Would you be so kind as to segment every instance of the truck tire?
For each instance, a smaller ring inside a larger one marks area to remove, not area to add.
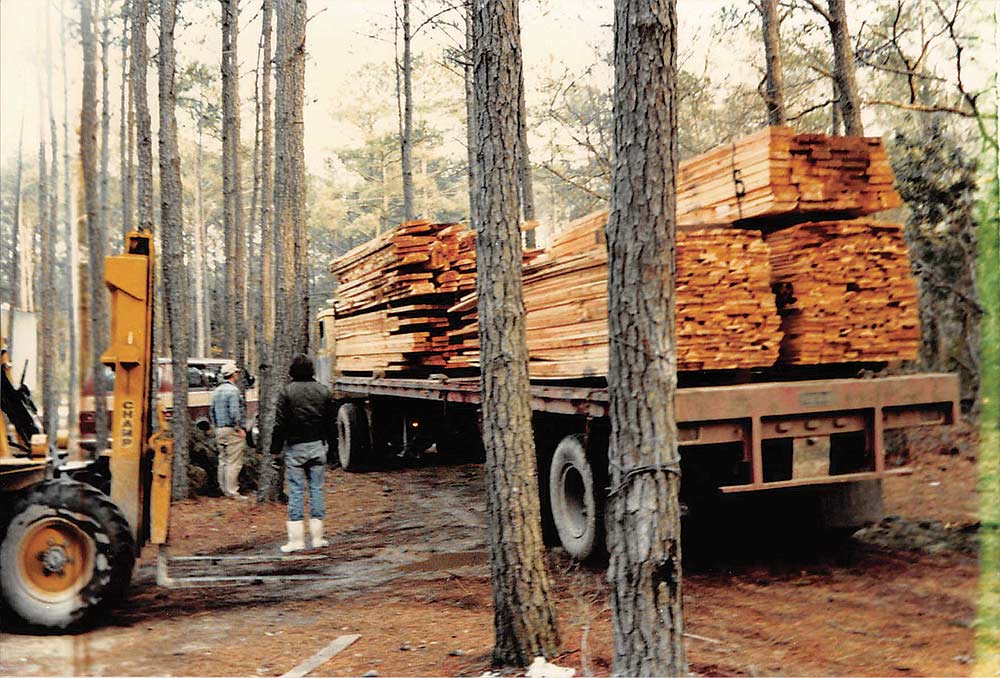
[[[599,489],[595,473],[586,453],[582,435],[569,435],[562,439],[554,451],[549,474],[549,493],[552,516],[560,542],[570,556],[579,561],[590,561],[602,558],[605,552],[604,499]]]
[[[369,439],[366,416],[360,407],[353,403],[345,403],[340,406],[337,416],[338,450],[338,456],[341,467],[347,472],[357,472],[363,469],[369,457]]]
[[[89,485],[64,478],[42,483],[17,497],[4,527],[0,549],[0,590],[5,606],[19,619],[31,626],[46,629],[62,629],[83,627],[94,621],[98,615],[120,601],[128,589],[135,560],[135,544],[127,521],[112,500]]]

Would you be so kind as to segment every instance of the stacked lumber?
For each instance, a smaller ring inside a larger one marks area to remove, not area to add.
[[[912,275],[901,225],[865,219],[802,224],[766,235],[775,290],[784,334],[779,363],[810,365],[850,362],[873,362],[916,359],[920,336],[916,282]]]
[[[334,302],[338,370],[346,372],[405,372],[416,373],[442,369],[447,363],[449,319],[447,311],[460,291],[468,288],[468,266],[456,266],[456,262],[462,262],[462,242],[469,230],[460,224],[435,224],[424,221],[406,222],[392,231],[350,251],[333,262],[331,269],[338,281]],[[474,260],[472,282],[474,288]]]
[[[446,363],[450,370],[463,371],[479,367],[479,348],[476,287],[474,237],[471,237],[469,245],[472,254],[465,253],[460,245],[459,254],[454,266],[462,266],[469,256],[472,260],[471,282],[467,287],[468,294],[464,295],[459,302],[449,309],[450,327],[448,334],[449,345]],[[534,262],[545,257],[546,251],[540,248],[522,251],[522,268],[524,272],[530,270]]]
[[[900,206],[903,202],[893,186],[893,172],[880,138],[837,137],[815,134],[796,134],[788,127],[770,127],[748,137],[720,147],[681,163],[677,179],[677,217],[680,224],[715,224],[765,218],[798,220],[819,214],[861,216]]]
[[[768,271],[768,252],[758,232],[716,228],[677,233],[676,324],[678,370],[704,370],[744,369],[772,365],[777,358],[781,337]],[[544,256],[524,269],[524,294],[530,374],[536,378],[572,378],[606,375],[608,362],[607,288],[607,255],[604,239],[605,213],[595,213],[575,222],[558,237]],[[476,365],[478,347],[474,294],[451,309],[465,322],[449,334],[463,362]]]

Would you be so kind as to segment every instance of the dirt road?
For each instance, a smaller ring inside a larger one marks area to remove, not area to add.
[[[330,548],[308,553],[325,558],[252,566],[256,570],[316,577],[287,583],[195,590],[158,589],[149,553],[137,573],[129,603],[103,627],[77,636],[36,637],[6,633],[0,635],[0,673],[7,675],[282,675],[342,635],[360,634],[355,643],[317,668],[311,675],[481,675],[489,666],[492,637],[491,596],[486,559],[481,466],[460,465],[363,474],[328,474]],[[916,474],[886,482],[887,508],[899,515],[844,548],[833,544],[788,540],[757,547],[716,545],[706,551],[694,540],[686,546],[685,609],[691,671],[703,675],[970,675],[977,564],[969,536],[974,534],[975,464],[967,455],[935,452],[915,461]],[[175,509],[171,531],[175,554],[275,554],[283,540],[284,518],[282,506],[204,498],[180,503]],[[556,585],[564,653],[554,661],[592,675],[606,675],[611,662],[610,615],[602,570],[578,566],[554,550],[549,559]]]

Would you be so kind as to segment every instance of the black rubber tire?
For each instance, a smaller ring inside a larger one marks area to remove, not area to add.
[[[338,448],[338,456],[341,467],[347,472],[358,472],[364,469],[370,459],[370,444],[366,417],[362,409],[354,403],[345,403],[340,406],[337,416]]]
[[[583,435],[568,435],[561,440],[553,455],[549,473],[549,494],[552,516],[560,543],[570,556],[581,562],[592,562],[602,558],[606,555],[604,513],[604,497],[597,480],[600,476],[596,475],[585,449]]]
[[[110,498],[89,485],[66,478],[43,482],[17,496],[4,526],[0,547],[0,592],[6,609],[29,626],[45,629],[74,629],[86,627],[123,598],[129,587],[135,560],[135,545],[127,520]],[[29,536],[47,525],[60,526],[80,536],[89,552],[90,566],[82,569],[73,588],[47,594],[31,583],[21,567],[22,548],[27,548]]]

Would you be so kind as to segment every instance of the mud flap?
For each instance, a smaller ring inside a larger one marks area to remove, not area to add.
[[[884,511],[881,479],[845,483],[835,483],[818,488],[818,495],[821,526],[825,529],[859,528],[880,521],[884,516]]]

